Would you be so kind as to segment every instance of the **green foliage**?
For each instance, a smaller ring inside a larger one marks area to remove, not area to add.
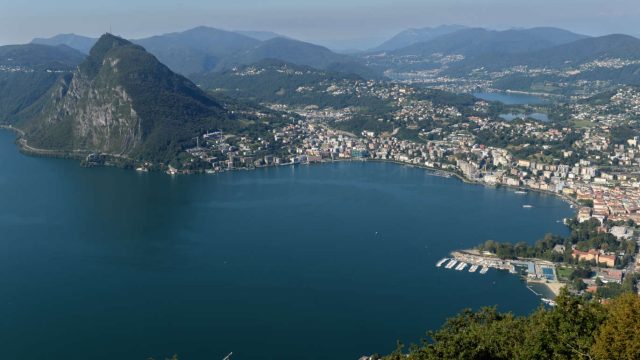
[[[612,359],[627,360],[631,360],[640,358],[640,298],[634,294],[627,293],[614,300],[608,307],[607,318],[598,330],[595,343],[592,348],[592,353],[594,358],[600,360]]]
[[[126,155],[133,158],[151,162],[168,163],[186,148],[195,145],[193,138],[213,129],[237,134],[250,133],[263,133],[272,127],[270,121],[283,121],[275,116],[259,117],[257,113],[272,114],[272,111],[246,105],[230,99],[220,100],[209,95],[185,78],[174,73],[141,47],[120,38],[108,34],[101,37],[92,49],[88,58],[73,75],[74,82],[68,79],[52,91],[52,97],[74,111],[61,111],[62,106],[53,102],[48,105],[42,116],[45,121],[30,121],[23,124],[30,144],[37,147],[60,150],[85,149],[89,151],[103,151]],[[100,134],[97,140],[88,136],[79,136],[75,130],[78,113],[92,110],[101,111],[105,108],[111,108],[116,119],[105,134],[100,128],[94,131]],[[74,84],[82,91],[89,91],[100,96],[87,96],[69,97],[67,91]],[[133,144],[130,133],[139,132],[141,140]],[[122,100],[121,90],[126,92],[126,100]],[[135,112],[136,118],[129,109],[129,104]]]
[[[556,298],[557,306],[551,309],[540,308],[527,317],[516,317],[509,313],[498,313],[495,308],[484,308],[476,312],[467,310],[448,320],[439,330],[428,332],[428,338],[419,345],[412,345],[407,354],[402,354],[402,347],[383,359],[387,360],[476,359],[589,359],[603,351],[610,351],[610,358],[620,358],[615,355],[625,352],[625,359],[638,358],[640,354],[637,337],[624,336],[622,331],[610,331],[605,329],[622,329],[627,323],[629,329],[637,328],[637,318],[640,313],[640,302],[628,295],[622,300],[617,300],[609,306],[603,306],[599,303],[572,296],[564,291]],[[631,312],[635,315],[628,321],[619,316],[620,312],[626,313]],[[616,337],[615,341],[606,342],[617,346],[601,346],[611,337]]]

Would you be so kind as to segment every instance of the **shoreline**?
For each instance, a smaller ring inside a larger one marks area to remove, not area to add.
[[[423,169],[428,171],[430,175],[444,177],[454,177],[464,183],[496,188],[500,187],[504,187],[508,189],[524,189],[539,193],[556,196],[573,206],[577,208],[581,206],[577,201],[561,193],[553,192],[546,190],[535,189],[524,186],[515,186],[504,184],[489,185],[483,182],[467,178],[455,171],[447,169],[432,168],[421,164],[417,164],[407,163],[395,160],[375,159],[338,159],[334,160],[325,160],[315,163],[289,163],[276,165],[274,166],[286,166],[302,164],[310,165],[337,162],[350,162],[354,161],[391,163],[404,166],[408,166]],[[85,150],[64,151],[41,149],[29,146],[26,139],[24,139],[25,132],[11,125],[4,125],[0,124],[0,129],[4,129],[12,131],[20,136],[15,140],[21,152],[26,155],[45,157],[76,159],[81,160],[92,152]],[[106,154],[102,154],[131,161],[135,161],[122,155]],[[242,169],[231,169],[231,171],[244,170],[252,170],[260,168],[267,168],[275,165]]]

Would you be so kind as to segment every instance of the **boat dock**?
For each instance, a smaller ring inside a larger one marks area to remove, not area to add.
[[[436,265],[436,267],[441,267],[443,263],[444,263],[448,260],[450,259],[448,258],[444,258],[439,261],[438,262]]]
[[[444,268],[449,269],[453,269],[458,271],[462,271],[468,267],[470,273],[478,273],[483,275],[487,273],[490,268],[493,268],[501,270],[506,270],[513,274],[517,273],[516,265],[521,265],[518,261],[504,260],[498,258],[492,255],[476,253],[472,251],[455,251],[451,253],[452,258],[443,258],[436,263],[436,267],[442,267],[444,264]]]

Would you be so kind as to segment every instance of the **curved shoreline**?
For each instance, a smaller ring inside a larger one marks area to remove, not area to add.
[[[479,185],[487,187],[504,187],[510,189],[523,189],[544,194],[556,196],[573,206],[577,207],[581,206],[577,201],[561,193],[525,187],[502,184],[491,185],[478,181],[467,178],[457,172],[446,169],[431,168],[421,164],[417,164],[407,163],[395,160],[373,159],[339,159],[335,160],[323,160],[318,163],[345,162],[359,161],[366,162],[374,162],[391,163],[404,166],[408,166],[423,169],[428,171],[434,176],[445,176],[454,177],[463,182],[468,184]],[[41,149],[32,147],[28,145],[27,141],[24,137],[25,133],[21,129],[8,125],[0,125],[0,129],[6,129],[15,132],[20,136],[15,140],[21,152],[27,155],[45,157],[60,158],[77,159],[81,160],[92,152],[86,150],[64,151]],[[108,154],[103,154],[105,155],[128,160],[133,160],[122,155]],[[280,166],[297,165],[294,163],[281,164],[275,166]],[[271,166],[255,167],[258,168],[267,168]],[[306,163],[312,166],[313,163]]]

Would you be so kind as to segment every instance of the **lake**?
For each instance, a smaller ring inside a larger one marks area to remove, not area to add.
[[[462,309],[497,304],[500,310],[526,315],[541,302],[517,277],[491,269],[486,275],[435,268],[435,263],[454,249],[470,247],[488,239],[532,242],[549,232],[567,234],[559,220],[572,214],[570,206],[555,197],[534,193],[519,195],[508,189],[465,184],[458,180],[434,176],[425,170],[387,163],[359,162],[273,168],[208,175],[171,177],[160,173],[143,174],[114,168],[81,168],[75,161],[24,156],[17,151],[12,133],[0,130],[0,334],[3,356],[8,359],[163,359],[177,353],[181,359],[221,359],[232,351],[235,359],[355,359],[364,354],[392,352],[397,339],[412,343]]]
[[[478,98],[488,101],[496,101],[501,102],[507,105],[535,105],[546,104],[549,100],[537,96],[525,94],[502,92],[477,92],[472,94]]]

